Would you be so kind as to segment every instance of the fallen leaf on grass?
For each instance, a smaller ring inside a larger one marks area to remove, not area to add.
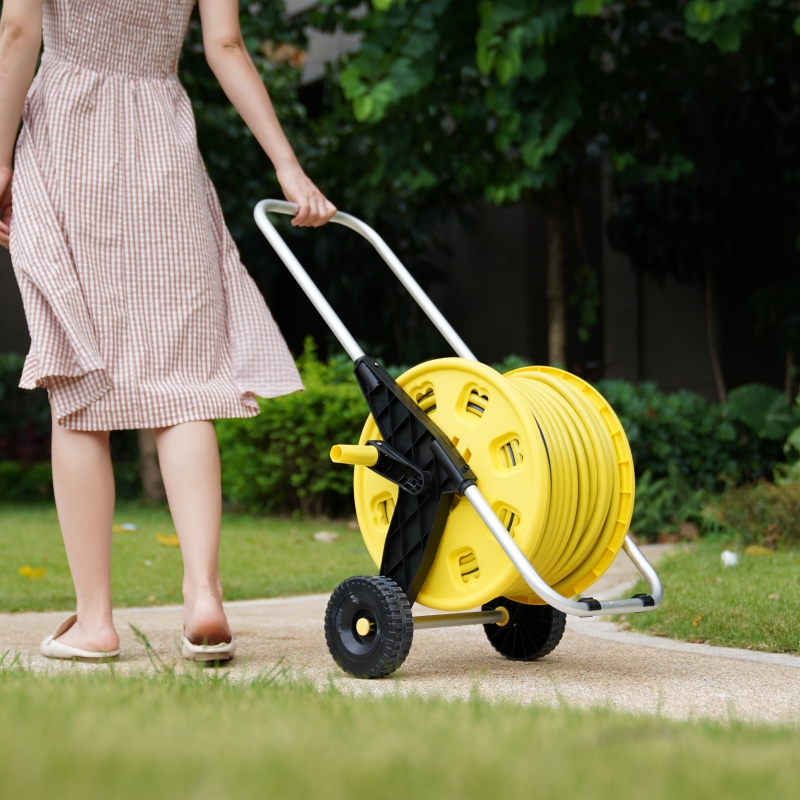
[[[775,600],[779,600],[780,598],[780,594],[776,592],[769,595],[768,594],[768,599]]]
[[[123,533],[134,532],[139,528],[134,524],[130,523],[126,523],[122,524],[116,524],[112,525],[112,531],[118,533]]]
[[[156,537],[159,544],[166,547],[180,547],[179,537],[175,534],[169,535],[159,533]]]
[[[758,545],[750,545],[744,551],[746,555],[755,556],[774,556],[774,551],[768,548]]]
[[[697,637],[699,638],[694,638],[689,640],[690,643],[702,644],[706,642],[706,639],[701,637]]]
[[[339,534],[334,532],[324,531],[320,531],[312,534],[312,538],[316,541],[326,543],[331,543],[335,541],[339,538]]]
[[[46,568],[34,568],[29,565],[26,565],[17,570],[19,575],[27,578],[34,579],[41,577],[46,574]]]
[[[699,626],[702,620],[702,615],[701,615],[692,621],[692,625],[695,627]]]

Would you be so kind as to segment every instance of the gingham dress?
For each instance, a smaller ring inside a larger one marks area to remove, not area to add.
[[[75,431],[162,427],[192,420],[253,416],[259,412],[254,395],[272,397],[303,389],[294,362],[261,294],[243,267],[198,150],[192,108],[175,72],[194,0],[44,0],[44,55],[25,104],[23,129],[17,145],[12,193],[11,255],[23,299],[32,342],[20,384],[22,388],[47,387],[58,423]]]

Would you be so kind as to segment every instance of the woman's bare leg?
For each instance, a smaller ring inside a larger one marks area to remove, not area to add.
[[[194,644],[217,644],[231,641],[231,633],[222,606],[222,589],[219,576],[218,560],[221,522],[221,483],[219,453],[213,422],[196,421],[154,430],[162,474],[172,516],[180,541],[184,567],[183,591],[184,599],[184,625],[187,638]]]
[[[119,638],[113,624],[110,588],[110,563],[112,526],[115,496],[114,480],[109,450],[109,432],[84,432],[65,429],[54,422],[52,436],[53,484],[58,515],[76,594],[78,622],[58,639],[66,645],[94,651],[111,651],[119,647]]]

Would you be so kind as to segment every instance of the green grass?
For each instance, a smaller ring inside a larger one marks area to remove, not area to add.
[[[98,667],[98,675],[35,676],[14,669],[0,675],[0,796],[8,798],[77,800],[106,797],[116,800],[216,798],[257,799],[394,800],[577,798],[584,800],[748,798],[795,798],[800,777],[798,729],[697,722],[689,723],[612,713],[488,703],[476,698],[463,702],[398,697],[359,699],[286,682],[264,679],[236,685],[207,673],[174,678],[117,678]]]
[[[342,579],[357,574],[372,574],[376,571],[358,532],[338,523],[298,521],[225,513],[219,561],[227,600],[331,591]],[[55,509],[51,504],[31,505],[0,504],[0,611],[67,610],[74,608],[74,594]],[[180,603],[182,570],[180,549],[159,544],[157,534],[174,535],[174,528],[166,508],[120,503],[115,516],[115,524],[132,523],[139,527],[135,533],[113,533],[112,568],[112,595],[117,607]],[[312,539],[312,534],[323,529],[340,534],[334,543],[322,543]],[[39,577],[24,577],[17,570],[26,566],[47,572]]]
[[[796,551],[778,551],[771,555],[752,556],[740,552],[740,564],[734,567],[724,567],[721,562],[722,545],[704,542],[672,554],[659,563],[658,570],[665,586],[665,599],[662,607],[651,613],[628,615],[625,622],[634,629],[681,640],[762,651],[800,654],[800,554]],[[643,583],[634,591],[647,591]]]

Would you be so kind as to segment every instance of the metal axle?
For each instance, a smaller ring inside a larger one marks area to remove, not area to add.
[[[479,624],[487,624],[494,623],[502,626],[508,623],[509,613],[504,607],[500,606],[496,610],[488,611],[415,616],[413,620],[415,630],[430,628],[440,628]]]

